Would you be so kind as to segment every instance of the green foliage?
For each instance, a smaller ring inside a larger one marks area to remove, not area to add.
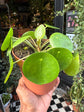
[[[2,45],[1,48],[2,51],[6,51],[9,47],[11,42],[11,39],[13,35],[13,29],[11,27]]]
[[[10,94],[2,94],[2,99],[4,106],[10,99]]]
[[[45,35],[46,31],[44,25],[42,25],[38,26],[35,30],[35,36],[37,40],[38,41],[42,39]]]
[[[79,62],[80,64],[79,59],[79,54],[77,53],[78,54],[74,55],[71,63],[64,71],[65,73],[71,76],[73,76],[79,73]]]
[[[79,107],[79,111],[82,112],[84,111],[84,101],[82,104],[82,102],[84,99],[84,77],[82,77],[81,75],[77,78],[75,75],[74,80],[74,81],[70,91],[70,97],[72,101],[72,102],[76,103],[76,106]]]
[[[80,56],[80,62],[81,66],[80,67],[80,71],[83,71],[84,69],[84,1],[82,0],[75,0],[74,6],[75,6],[78,13],[77,14],[78,18],[74,21],[78,24],[78,27],[75,27],[75,33],[74,31],[75,35],[74,40],[77,44],[78,45],[77,50],[79,52]]]
[[[6,77],[4,83],[6,83],[9,78],[11,73],[13,69],[13,60],[11,54],[9,54],[9,58],[10,68]]]
[[[70,87],[67,86],[66,88],[66,92],[63,96],[65,100],[66,101],[70,103],[71,103],[70,92]]]
[[[29,32],[25,32],[22,36],[22,37],[25,36],[31,35],[32,38],[35,39],[34,31],[27,31]]]
[[[22,38],[17,38],[12,36],[11,40],[9,39],[10,40],[9,47],[7,49],[7,56],[9,56],[9,58],[10,68],[8,73],[4,82],[6,83],[11,73],[13,68],[13,63],[14,65],[17,61],[13,61],[11,54],[12,49],[18,45],[24,42],[25,43],[34,50],[34,54],[33,54],[29,56],[28,55],[19,60],[18,61],[23,60],[21,59],[26,59],[24,63],[25,63],[23,67],[23,72],[26,76],[27,71],[30,75],[29,77],[28,75],[28,79],[29,79],[36,83],[40,84],[47,83],[53,80],[57,77],[59,73],[59,69],[61,71],[68,67],[71,63],[73,57],[72,52],[74,52],[73,49],[73,45],[71,41],[67,36],[60,33],[53,33],[50,37],[49,39],[45,40],[44,44],[43,42],[42,44],[42,40],[44,37],[48,37],[46,35],[46,29],[47,27],[51,28],[55,28],[55,29],[57,28],[50,25],[44,24],[46,25],[41,24],[34,30],[36,31],[30,31],[25,33],[20,37]],[[41,63],[38,61],[41,56],[43,56]],[[39,78],[39,80],[38,81],[35,79]],[[9,30],[10,34],[12,31]],[[35,70],[32,70],[33,68]],[[50,52],[49,50],[50,48]],[[48,50],[48,54],[47,52]],[[27,62],[28,60],[28,64]],[[62,60],[62,64],[61,62]],[[31,67],[32,69],[30,69]],[[52,73],[52,77],[51,75]]]
[[[4,84],[4,80],[6,76],[9,69],[10,64],[9,63],[8,56],[7,58],[6,53],[4,53],[4,57],[1,59],[0,60],[0,93],[11,93],[13,89],[14,86],[16,88],[18,84],[18,82],[21,76],[21,73],[20,72],[17,64],[14,64],[12,73],[11,74],[7,82],[5,83],[7,84]],[[14,59],[13,58],[13,60],[14,60]]]
[[[71,63],[73,57],[71,52],[67,49],[63,48],[55,48],[51,49],[47,52],[54,56],[57,60],[59,64],[60,68],[60,72],[61,71],[67,68]]]
[[[83,112],[84,110],[84,103],[82,102],[84,99],[84,77],[82,77],[82,74],[84,70],[84,0],[67,0],[67,2],[69,3],[65,4],[64,9],[61,13],[61,11],[56,12],[56,15],[62,15],[67,12],[67,11],[73,7],[74,7],[77,12],[77,14],[78,18],[75,19],[75,23],[79,25],[76,27],[75,28],[74,35],[75,33],[74,39],[73,37],[73,42],[77,44],[77,47],[76,52],[80,53],[78,54],[76,54],[73,58],[71,65],[65,70],[64,69],[65,73],[66,73],[71,76],[77,73],[78,73],[77,68],[81,69],[79,70],[79,74],[80,74],[78,78],[78,76],[74,76],[74,81],[70,91],[70,97],[72,101],[72,102],[76,103],[76,105],[79,109],[80,112]],[[80,67],[79,64],[79,57],[80,59]],[[75,12],[74,10],[73,13]]]
[[[60,47],[61,48],[65,48],[71,51],[72,53],[73,49],[73,45],[70,39],[66,36],[60,33],[54,33],[50,36],[50,40],[49,38],[50,42],[50,45],[51,43],[52,47],[56,47],[56,48]]]
[[[56,29],[60,29],[58,28],[57,27],[46,24],[43,24],[47,27],[45,28],[49,27],[48,28]]]
[[[79,17],[75,19],[75,23],[79,25],[76,27],[75,28],[74,35],[75,33],[74,39],[73,37],[73,42],[77,44],[77,49],[75,50],[79,52],[80,60],[80,66],[81,64],[80,68],[80,72],[84,70],[84,0],[67,0],[67,4],[64,5],[64,7],[63,11],[59,11],[55,12],[56,16],[60,15],[64,15],[67,11],[74,7],[75,9],[76,10],[72,12],[75,13],[73,12],[77,11],[77,16]]]
[[[31,36],[24,36],[20,38],[13,44],[12,48],[16,47],[17,46],[30,37]]]

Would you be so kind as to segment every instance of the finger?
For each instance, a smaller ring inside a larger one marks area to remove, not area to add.
[[[20,98],[21,92],[22,94],[22,89],[25,89],[26,88],[23,81],[23,80],[22,76],[19,80],[18,87],[16,88],[16,92]]]
[[[16,90],[16,92],[18,95],[22,93],[21,92],[24,90],[22,89],[26,90],[27,89],[24,83],[23,77],[22,76],[19,80],[18,86]]]
[[[60,78],[58,77],[57,76],[56,81],[55,87],[57,88],[60,82]]]
[[[56,83],[52,90],[48,93],[51,97],[53,93],[58,86],[60,82],[60,78],[58,76],[56,79]]]
[[[22,76],[19,80],[18,86],[24,86],[24,80]]]
[[[21,102],[22,101],[27,100],[28,97],[28,99],[33,96],[34,98],[35,96],[36,95],[32,92],[30,91],[32,90],[30,90],[25,86],[23,78],[22,77],[19,81],[18,87],[17,87],[16,91]],[[23,97],[24,97],[24,98],[23,99]]]

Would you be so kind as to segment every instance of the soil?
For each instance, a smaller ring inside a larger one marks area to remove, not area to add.
[[[29,47],[29,46],[24,43],[21,44],[14,48],[14,52],[17,57],[22,58],[33,53],[34,53],[33,49]]]
[[[31,47],[24,43],[21,43],[21,44],[14,48],[14,52],[15,54],[18,58],[22,58],[33,53],[34,53],[34,51]],[[43,44],[45,41],[45,39],[43,39],[41,43]],[[47,45],[49,44],[48,42]],[[46,46],[45,45],[45,47],[46,47]]]

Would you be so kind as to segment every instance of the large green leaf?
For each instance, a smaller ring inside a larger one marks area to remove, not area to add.
[[[59,65],[57,61],[51,54],[42,52],[38,52],[40,53],[34,53],[28,57],[25,61],[23,65],[23,72],[26,78],[33,82],[37,84],[45,84],[50,82],[54,80],[58,76],[59,72]]]
[[[12,48],[13,48],[20,44],[30,37],[31,36],[24,36],[20,38],[14,43],[13,44]]]
[[[36,28],[35,32],[35,36],[37,40],[42,40],[40,39],[44,38],[46,32],[45,28],[43,24],[42,24]]]
[[[72,76],[74,76],[78,74],[79,70],[80,63],[79,60],[79,54],[77,54],[79,53],[75,54],[70,65],[69,64],[68,69],[67,67],[64,71],[67,75]]]
[[[29,32],[25,32],[21,37],[26,36],[31,36],[34,40],[35,38],[34,31],[27,31]]]
[[[3,51],[7,50],[10,45],[12,36],[13,36],[13,29],[11,27],[5,38],[2,44],[1,49]]]
[[[49,38],[50,42],[50,44],[51,44],[53,48],[57,47],[60,48],[58,47],[62,48],[65,48],[71,51],[71,53],[73,49],[73,45],[70,39],[65,35],[61,33],[54,33],[50,36],[50,40]]]
[[[64,48],[53,48],[51,49],[47,52],[54,56],[57,60],[59,64],[60,68],[60,71],[63,70],[69,66],[71,62],[73,57],[72,54],[68,49]]]

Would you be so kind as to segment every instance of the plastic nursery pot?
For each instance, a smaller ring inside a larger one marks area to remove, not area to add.
[[[10,98],[4,105],[3,104],[5,112],[9,112],[10,110],[10,106],[9,108],[10,104],[10,99],[13,99],[12,98],[12,94],[10,94]],[[6,95],[9,93],[2,93]],[[3,101],[2,100],[2,102],[3,102]]]
[[[53,90],[53,86],[54,87],[56,83],[56,79],[53,81],[47,84],[39,85],[34,83],[30,81],[24,76],[23,72],[22,71],[22,76],[24,80],[24,82],[27,88],[28,88],[33,92],[38,95],[42,95],[47,94],[52,88]]]
[[[67,105],[70,105],[71,103],[71,101],[65,101]]]
[[[4,107],[5,112],[9,112],[10,110],[10,102],[8,105]]]
[[[75,103],[72,103],[73,108],[74,112],[79,112],[79,107],[77,108]]]
[[[21,70],[22,70],[22,65],[23,67],[24,60],[21,60],[17,62],[17,63]],[[15,54],[13,50],[12,49],[12,53],[15,58],[16,61],[20,59],[21,58],[18,58]]]

